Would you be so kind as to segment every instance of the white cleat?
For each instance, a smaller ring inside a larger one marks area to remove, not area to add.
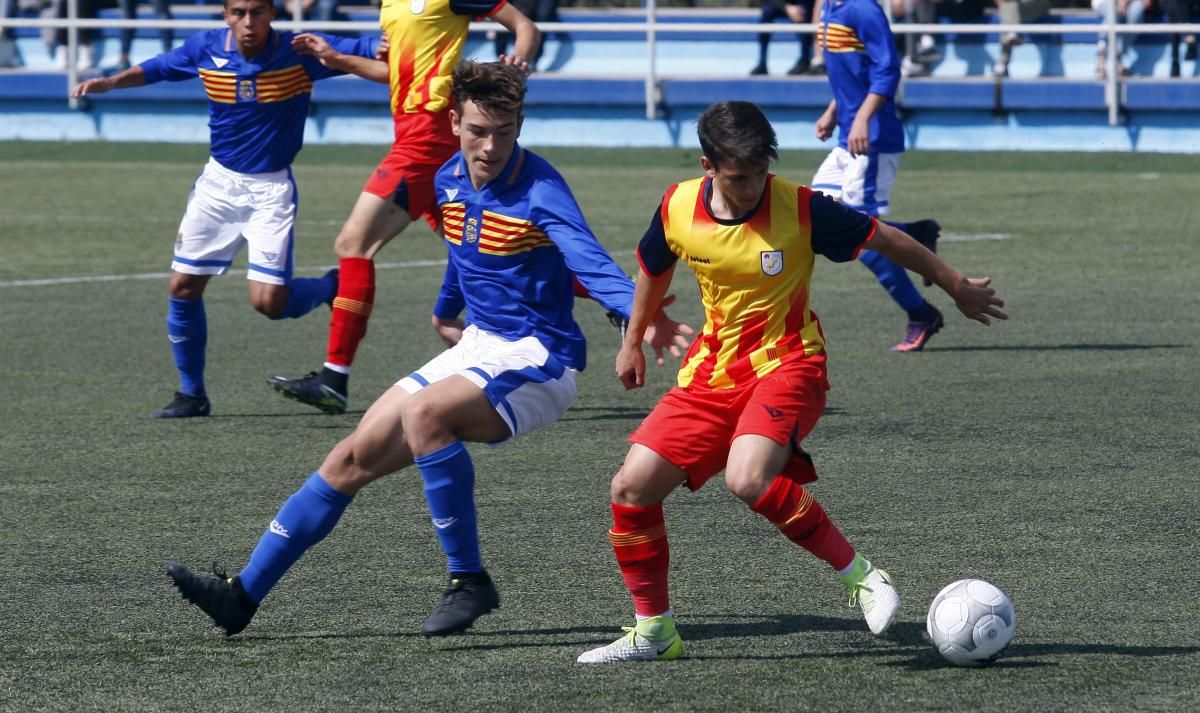
[[[602,663],[632,661],[649,661],[678,659],[682,655],[683,644],[671,617],[654,617],[640,622],[634,627],[623,627],[626,635],[608,645],[585,652],[576,659],[580,663]]]
[[[853,607],[857,605],[862,611],[871,632],[876,635],[882,635],[895,620],[901,604],[901,599],[888,574],[872,565],[866,575],[857,583],[850,586],[849,606]]]

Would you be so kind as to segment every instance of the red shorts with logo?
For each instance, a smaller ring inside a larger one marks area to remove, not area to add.
[[[395,138],[389,153],[379,164],[364,186],[363,191],[402,206],[413,220],[422,215],[436,229],[436,201],[434,193],[434,178],[436,173],[459,148],[459,140],[453,135],[448,110],[436,113],[422,112],[395,115]]]
[[[810,433],[823,411],[828,387],[825,353],[788,361],[759,381],[732,389],[710,390],[675,387],[668,391],[629,439],[654,451],[687,474],[686,486],[695,491],[725,467],[732,441],[743,434],[762,435],[782,445],[795,442],[797,451],[786,465],[782,474],[802,484],[818,479],[811,460],[797,445]]]

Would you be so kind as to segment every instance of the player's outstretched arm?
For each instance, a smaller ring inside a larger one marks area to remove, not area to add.
[[[490,17],[514,34],[514,49],[512,54],[499,56],[498,62],[519,66],[527,75],[532,71],[532,67],[528,64],[528,60],[534,56],[541,41],[541,34],[536,25],[511,3],[506,3]]]
[[[662,303],[670,285],[674,269],[673,264],[670,269],[655,279],[642,270],[636,283],[629,322],[616,361],[616,374],[626,389],[631,389],[643,386],[646,363],[642,347],[642,341]]]
[[[968,278],[902,231],[881,221],[877,221],[877,234],[865,246],[890,258],[904,267],[920,274],[936,284],[955,300],[957,308],[969,318],[990,326],[991,318],[1006,319],[1008,315],[998,309],[1004,306],[1004,302],[990,286],[991,278]]]
[[[114,89],[121,89],[142,86],[146,83],[143,69],[139,66],[135,66],[111,77],[98,77],[87,80],[74,87],[68,95],[72,98],[77,98],[89,95],[102,94]]]
[[[292,48],[297,54],[315,57],[325,66],[331,69],[356,75],[369,80],[384,83],[388,83],[388,67],[386,63],[377,59],[339,51],[322,36],[314,33],[301,33],[292,38]]]

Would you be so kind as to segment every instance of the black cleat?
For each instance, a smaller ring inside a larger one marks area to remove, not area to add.
[[[185,600],[195,605],[211,617],[215,625],[224,631],[225,636],[232,636],[242,631],[250,622],[259,607],[245,591],[238,577],[228,578],[213,565],[213,574],[197,575],[181,564],[172,562],[167,565],[167,573]]]
[[[310,405],[328,414],[344,414],[347,406],[347,397],[324,383],[317,372],[311,372],[303,377],[296,379],[290,379],[280,376],[272,376],[267,379],[268,383],[278,392],[285,397]]]
[[[159,419],[205,417],[209,416],[211,411],[211,403],[207,397],[192,397],[176,391],[173,400],[167,405],[155,411],[149,417],[153,419]]]
[[[750,72],[750,76],[762,76],[768,74],[768,69],[765,60],[757,64]]]
[[[442,636],[459,633],[471,627],[479,617],[500,607],[499,593],[487,572],[464,574],[452,574],[448,586],[435,609],[422,625],[421,632],[423,636]]]
[[[930,219],[923,219],[909,224],[910,234],[916,241],[934,253],[937,254],[937,241],[940,236],[940,226],[936,220]],[[924,283],[927,288],[932,285],[932,281],[925,277]]]
[[[787,75],[794,76],[805,75],[811,70],[811,62],[807,60],[799,60],[787,71]]]

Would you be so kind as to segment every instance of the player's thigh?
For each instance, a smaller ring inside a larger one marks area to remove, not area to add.
[[[782,471],[792,453],[791,442],[779,443],[767,436],[747,433],[738,436],[732,441],[727,461],[725,478],[727,488],[739,498],[753,505],[766,491],[776,475]]]
[[[689,489],[696,490],[724,468],[735,427],[739,406],[744,390],[688,390],[674,387],[662,397],[651,412],[629,438],[630,442],[651,450],[686,474],[685,482]]]
[[[812,180],[810,187],[823,193],[836,200],[842,199],[844,185],[846,178],[846,165],[850,157],[848,152],[839,147],[835,147],[822,162]]]
[[[443,440],[448,436],[467,442],[498,443],[511,436],[511,429],[495,408],[481,387],[459,374],[454,374],[412,394],[404,411],[404,426],[410,444],[420,452],[431,437]]]
[[[192,275],[221,275],[228,270],[242,243],[241,232],[252,210],[238,193],[237,188],[225,175],[210,165],[201,174],[189,195],[184,214],[179,226],[173,254],[172,271]]]
[[[335,241],[335,252],[338,257],[353,257],[372,258],[394,237],[403,231],[413,221],[406,209],[393,201],[368,192],[362,192],[359,196]]]
[[[294,236],[297,213],[297,190],[290,170],[278,172],[270,177],[246,182],[253,209],[243,229],[242,234],[248,246],[248,279],[269,285],[288,285],[291,281],[294,265]]]
[[[650,448],[639,443],[633,443],[622,466],[614,476],[610,488],[612,501],[619,504],[633,506],[648,506],[662,501],[676,488],[687,481],[688,475],[684,470]]]

